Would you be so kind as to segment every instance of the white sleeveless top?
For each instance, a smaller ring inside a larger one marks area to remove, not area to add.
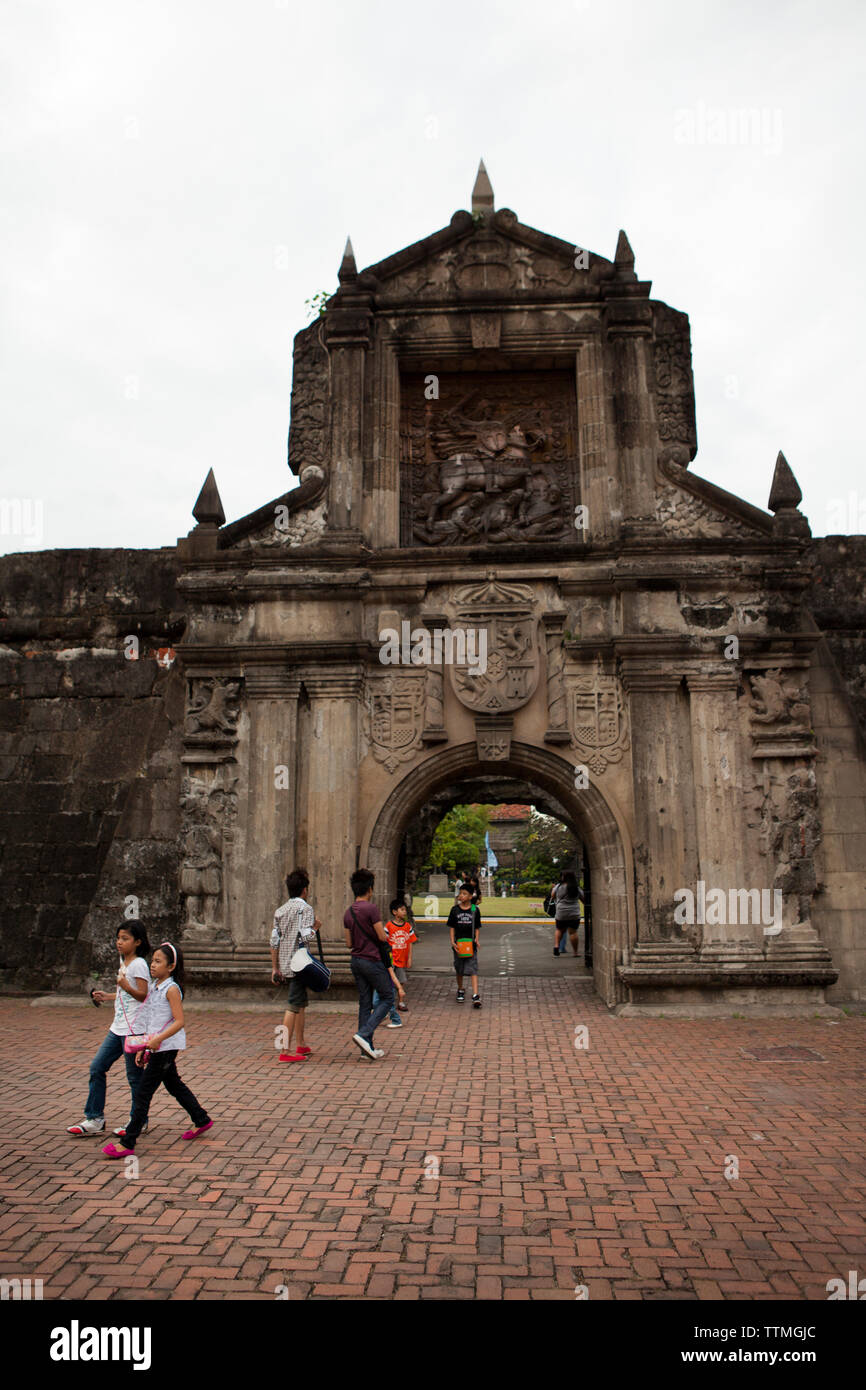
[[[180,993],[182,999],[182,991],[170,975],[167,978],[153,985],[148,996],[148,1008],[146,1033],[157,1034],[174,1022],[170,1002],[167,996],[169,988],[174,985]],[[157,1051],[183,1050],[187,1047],[185,1029],[182,1028],[177,1032],[163,1041]]]

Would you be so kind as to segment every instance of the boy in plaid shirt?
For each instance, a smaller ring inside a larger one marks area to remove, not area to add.
[[[272,982],[278,984],[285,981],[289,984],[287,1007],[282,1023],[287,1035],[286,1049],[279,1057],[280,1062],[299,1062],[309,1059],[311,1052],[304,1039],[304,1013],[308,1003],[307,989],[291,970],[290,961],[297,950],[313,943],[322,924],[306,900],[309,886],[309,878],[305,871],[299,868],[287,875],[286,886],[290,898],[275,911],[273,930],[270,939],[272,966]],[[297,1041],[293,1051],[293,1038]]]

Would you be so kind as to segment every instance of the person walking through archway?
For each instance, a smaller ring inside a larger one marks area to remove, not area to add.
[[[562,871],[558,884],[552,885],[549,897],[555,904],[555,942],[553,950],[554,956],[565,955],[566,951],[562,944],[563,938],[567,929],[574,956],[578,956],[578,931],[581,919],[581,903],[585,900],[574,871]]]

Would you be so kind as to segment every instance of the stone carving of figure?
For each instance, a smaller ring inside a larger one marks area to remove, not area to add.
[[[486,533],[489,539],[511,539],[519,535],[522,529],[518,513],[532,469],[532,454],[544,444],[544,435],[532,431],[526,432],[517,420],[492,419],[488,402],[468,396],[438,422],[432,433],[432,442],[438,465],[438,491],[424,494],[420,519],[415,527],[421,539],[436,544],[463,536]]]
[[[196,683],[199,687],[194,693],[187,711],[186,734],[193,734],[202,732],[229,733],[235,732],[239,715],[238,703],[240,680],[221,681],[214,678],[208,678]]]
[[[754,723],[772,724],[777,723],[807,725],[810,717],[810,708],[805,690],[787,687],[783,683],[780,667],[766,671],[765,676],[757,675],[751,677],[752,695],[752,719]]]
[[[213,918],[213,905],[208,901],[218,899],[221,888],[221,836],[215,828],[205,825],[193,825],[186,832],[184,838],[184,859],[181,870],[180,888],[186,899],[187,922],[192,925],[208,923]]]

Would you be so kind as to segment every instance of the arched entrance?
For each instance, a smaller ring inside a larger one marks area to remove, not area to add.
[[[511,778],[526,782],[559,804],[566,820],[584,843],[592,874],[593,904],[593,968],[595,989],[609,1007],[626,999],[626,991],[616,978],[616,966],[622,962],[635,935],[632,885],[632,851],[623,817],[594,784],[583,790],[574,789],[574,766],[546,749],[513,741],[508,761],[479,762],[475,742],[444,749],[404,776],[370,817],[360,847],[361,861],[376,872],[379,883],[390,886],[398,881],[398,860],[406,829],[428,800],[447,786],[462,782],[476,783],[480,777]]]

